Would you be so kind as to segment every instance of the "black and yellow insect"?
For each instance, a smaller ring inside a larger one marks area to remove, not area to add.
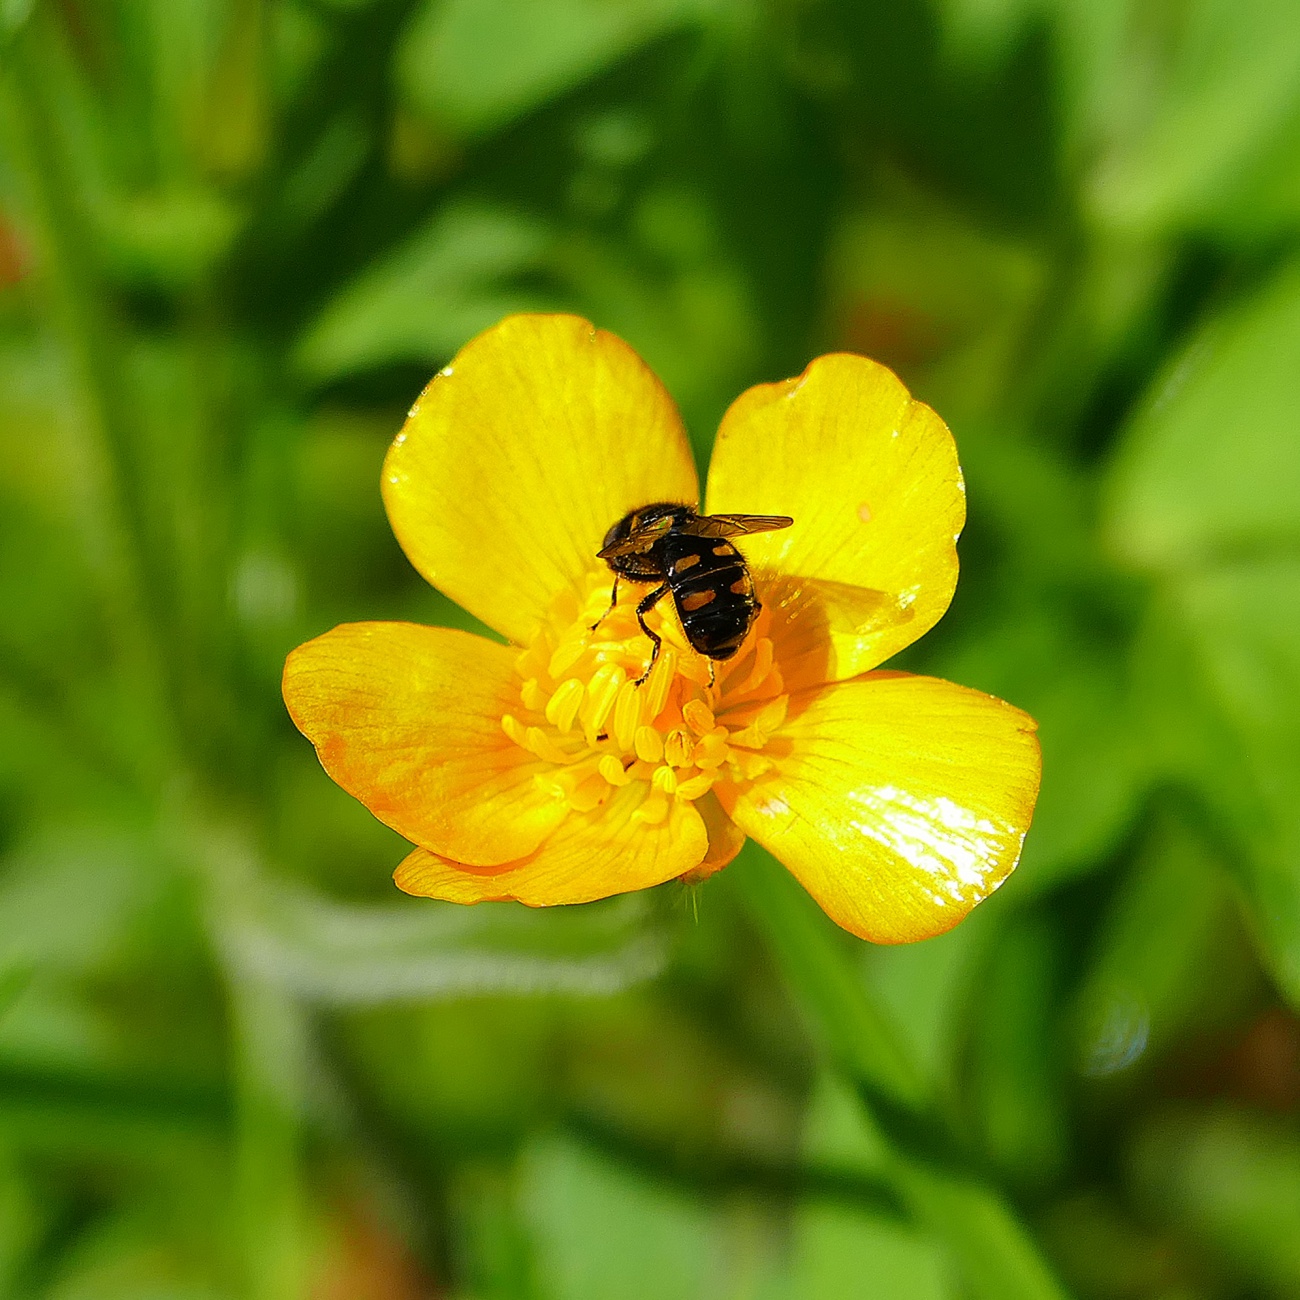
[[[619,580],[659,584],[638,603],[636,612],[639,625],[653,644],[651,659],[638,683],[645,681],[658,656],[662,639],[646,625],[645,615],[666,595],[671,592],[687,639],[694,650],[714,660],[727,660],[736,654],[761,607],[744,557],[726,538],[787,528],[795,521],[785,516],[733,515],[702,516],[688,506],[675,503],[654,503],[630,512],[610,528],[598,554],[616,574],[608,614],[617,604]]]

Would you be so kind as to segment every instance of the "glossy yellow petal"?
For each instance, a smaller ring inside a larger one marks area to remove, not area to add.
[[[947,931],[1004,880],[1017,862],[1039,786],[1040,757],[1033,719],[998,699],[936,679],[886,672],[824,687],[791,700],[788,723],[763,753],[775,765],[745,789],[718,787],[719,798],[740,827],[784,863],[837,924],[863,938],[884,943],[915,941]]]
[[[421,575],[489,625],[521,645],[530,638],[556,595],[568,586],[581,595],[608,528],[630,510],[658,499],[698,503],[698,481],[677,410],[661,384],[632,350],[619,339],[574,316],[523,315],[508,318],[472,340],[426,388],[387,455],[382,480],[385,505],[399,543]]]
[[[533,777],[552,768],[511,741],[502,730],[501,715],[518,707],[518,682],[514,669],[515,651],[461,631],[401,623],[345,624],[297,648],[288,656],[283,677],[283,695],[295,724],[314,744],[323,767],[335,781],[406,838],[464,862],[493,866],[531,853],[559,823],[568,807],[562,796],[540,786]]]
[[[749,389],[731,406],[721,425],[706,486],[708,513],[788,514],[796,520],[791,529],[744,538],[740,546],[754,567],[826,584],[806,586],[799,599],[820,605],[830,637],[825,680],[842,680],[872,668],[925,633],[947,609],[957,580],[956,540],[965,518],[964,488],[951,434],[933,410],[912,398],[893,372],[865,358],[839,353],[815,360],[799,378]]]
[[[701,862],[709,843],[703,821],[690,803],[671,799],[662,818],[649,822],[637,813],[645,808],[644,790],[637,785],[619,789],[605,805],[586,813],[571,813],[543,845],[524,859],[492,870],[474,870],[423,849],[414,850],[399,866],[393,879],[407,893],[461,903],[514,900],[533,906],[580,903],[657,885],[691,870]]]

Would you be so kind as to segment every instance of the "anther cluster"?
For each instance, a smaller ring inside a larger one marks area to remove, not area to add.
[[[560,599],[518,662],[520,710],[503,715],[502,727],[510,739],[551,766],[534,779],[578,811],[588,811],[602,804],[614,789],[640,782],[645,795],[632,817],[653,825],[667,817],[671,799],[697,800],[721,781],[750,781],[772,765],[762,752],[785,719],[789,699],[774,657],[767,610],[759,613],[746,644],[733,659],[717,664],[690,649],[670,609],[656,609],[647,620],[663,639],[663,648],[651,674],[639,687],[635,683],[649,659],[651,644],[637,625],[634,609],[639,592],[628,583],[617,607],[592,631],[608,600],[607,576],[594,574],[582,604],[571,592]]]

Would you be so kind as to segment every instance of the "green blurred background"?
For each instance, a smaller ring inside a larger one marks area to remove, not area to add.
[[[1183,1300],[1300,1296],[1300,17],[1294,0],[0,0],[0,1296],[93,1300],[493,1300],[824,1300],[1061,1294],[992,1284],[900,1188],[888,1141],[832,1059],[736,883],[764,865],[750,855],[710,882],[551,913],[403,900],[389,881],[404,845],[328,781],[283,712],[277,682],[287,649],[347,618],[470,622],[413,574],[387,529],[377,485],[382,454],[423,382],[474,332],[513,310],[576,310],[631,341],[679,399],[701,459],[730,398],[838,347],[883,359],[954,428],[971,507],[954,609],[905,663],[1009,698],[1041,720],[1046,782],[1022,866],[1005,888],[948,937],[894,950],[817,932],[942,1105],[972,1167],[1019,1214],[1070,1296]]]

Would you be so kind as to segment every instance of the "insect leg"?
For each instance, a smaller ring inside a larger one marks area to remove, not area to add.
[[[613,611],[617,603],[619,575],[616,574],[614,580],[610,603],[607,609],[600,617],[595,624],[591,625],[590,631],[595,631],[609,614]]]
[[[669,586],[665,583],[648,593],[639,603],[636,609],[638,622],[643,632],[653,643],[651,658],[645,670],[634,684],[638,686],[645,682],[653,668],[661,648],[661,638],[646,625],[644,616],[669,592]]]

